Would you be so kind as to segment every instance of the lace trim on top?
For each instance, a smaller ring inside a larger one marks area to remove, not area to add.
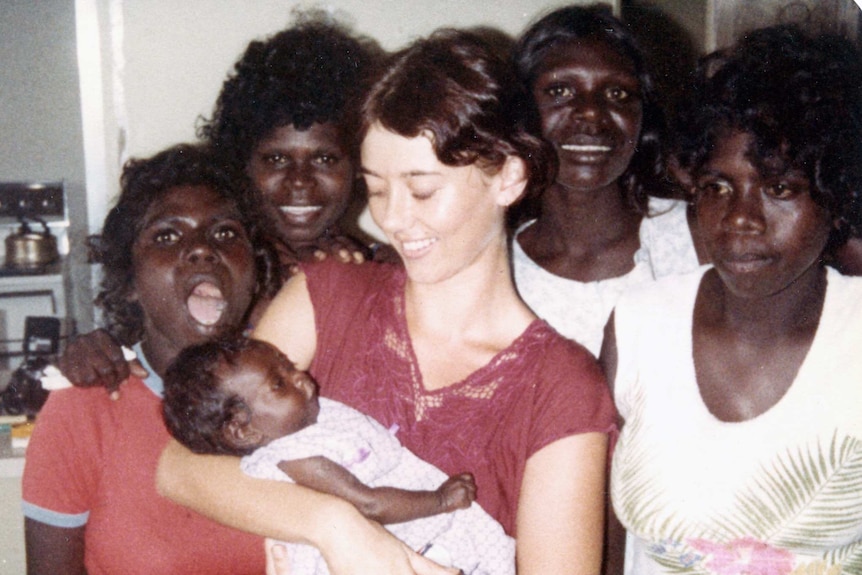
[[[523,371],[530,368],[532,364],[518,365],[524,356],[535,357],[524,353],[541,332],[541,326],[550,329],[543,320],[535,320],[506,348],[495,355],[487,364],[470,374],[467,378],[436,390],[427,390],[424,385],[422,376],[407,328],[406,321],[405,301],[403,296],[405,279],[401,276],[395,282],[395,293],[399,294],[392,300],[397,322],[384,327],[384,348],[397,356],[408,370],[406,382],[409,386],[412,398],[406,398],[413,403],[415,407],[413,416],[417,422],[424,420],[428,411],[442,407],[445,402],[453,398],[462,398],[472,400],[490,400],[494,398],[506,380],[515,383],[519,382]],[[538,336],[539,341],[546,339]]]

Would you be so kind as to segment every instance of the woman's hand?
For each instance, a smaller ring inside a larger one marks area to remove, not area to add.
[[[349,570],[336,571],[336,567],[328,562],[332,575],[376,575],[380,574],[395,575],[457,575],[458,570],[444,568],[408,548],[400,542],[396,542],[391,550],[387,549],[383,556],[377,554],[377,551],[365,550],[347,561],[344,568]],[[266,575],[291,575],[288,549],[280,543],[267,538],[266,543],[267,567]],[[387,556],[391,552],[393,562],[387,564]],[[387,538],[392,538],[387,533]]]
[[[303,246],[289,246],[277,239],[272,242],[276,246],[280,267],[289,271],[289,277],[298,273],[302,262],[321,261],[331,257],[343,263],[352,263],[361,264],[372,259],[373,251],[355,238],[338,233],[329,233],[316,239],[314,243]]]
[[[327,234],[317,239],[314,245],[299,249],[299,254],[302,261],[321,260],[331,257],[343,263],[353,263],[360,264],[370,260],[372,256],[370,249],[357,239],[345,234],[336,233]]]
[[[75,386],[84,387],[103,387],[115,394],[120,384],[132,374],[144,378],[149,374],[137,361],[129,362],[125,357],[121,345],[105,330],[99,329],[89,333],[78,336],[69,342],[58,362],[58,366],[63,375]]]

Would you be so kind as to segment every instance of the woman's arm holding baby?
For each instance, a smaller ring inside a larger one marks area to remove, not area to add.
[[[280,462],[278,467],[299,485],[342,498],[354,505],[363,516],[383,524],[400,523],[469,507],[476,495],[475,479],[468,473],[452,476],[435,491],[414,491],[392,487],[369,487],[361,482],[345,468],[324,457],[307,458]]]
[[[161,456],[157,473],[157,488],[161,494],[208,517],[228,526],[268,537],[313,545],[319,549],[334,575],[414,575],[420,572],[410,564],[417,560],[429,574],[442,575],[452,572],[428,562],[408,549],[378,524],[366,519],[349,503],[339,498],[290,483],[255,479],[241,473],[238,458],[222,456],[196,455],[172,440]]]

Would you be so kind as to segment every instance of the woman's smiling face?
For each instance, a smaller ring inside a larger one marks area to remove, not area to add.
[[[639,82],[633,63],[604,41],[586,38],[562,43],[550,49],[538,68],[532,86],[533,94],[541,115],[543,136],[554,145],[561,163],[556,182],[567,188],[590,191],[613,184],[626,170],[635,152],[640,133],[643,113]]]
[[[246,170],[257,188],[264,196],[279,232],[280,238],[294,248],[311,245],[339,220],[347,208],[352,196],[355,174],[353,158],[336,125],[332,123],[316,123],[305,130],[298,130],[292,124],[278,128],[254,148]]]
[[[369,207],[372,217],[401,257],[412,280],[431,283],[447,279],[505,244],[503,240],[505,205],[500,204],[493,190],[497,188],[499,175],[489,175],[475,165],[455,167],[443,164],[436,156],[430,138],[422,135],[407,139],[375,123],[369,130],[362,144],[362,168],[368,189]]]

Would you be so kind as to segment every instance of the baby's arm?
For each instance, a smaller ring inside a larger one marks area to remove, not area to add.
[[[384,524],[399,523],[468,507],[475,500],[476,488],[473,476],[468,473],[452,476],[435,491],[414,491],[387,486],[369,487],[361,482],[345,468],[324,457],[317,457],[279,462],[278,467],[298,484],[321,492],[337,496],[350,502],[366,517]]]

